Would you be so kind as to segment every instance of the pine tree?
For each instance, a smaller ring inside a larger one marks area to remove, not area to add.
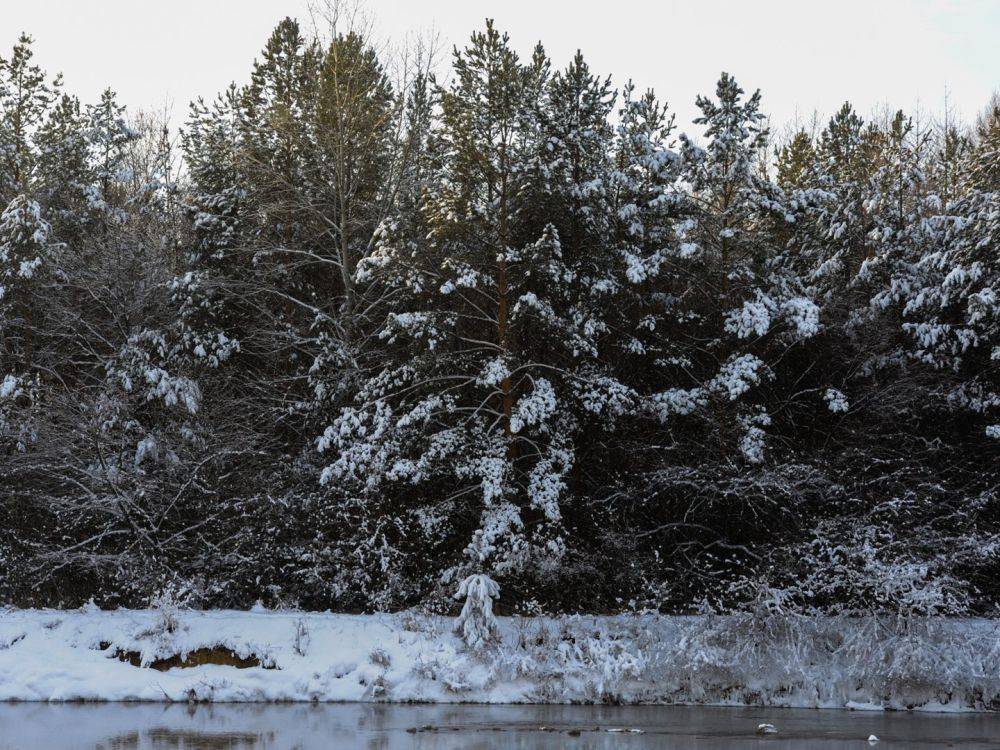
[[[694,369],[701,377],[679,402],[684,412],[695,402],[710,415],[719,459],[725,465],[738,456],[754,465],[764,461],[764,437],[773,417],[761,397],[761,387],[774,378],[773,365],[780,360],[786,348],[819,332],[818,309],[789,262],[780,238],[794,218],[784,204],[785,198],[780,189],[756,170],[756,155],[766,141],[758,91],[744,101],[743,91],[728,74],[721,75],[714,100],[699,96],[698,105],[702,114],[695,122],[704,126],[708,144],[703,150],[688,140],[684,140],[685,178],[692,190],[689,197],[691,218],[684,237],[689,241],[685,253],[708,290],[697,308],[694,330],[687,333],[693,343],[701,341],[702,354]]]
[[[797,188],[815,187],[816,182],[815,170],[816,166],[816,157],[815,148],[811,137],[803,130],[798,130],[788,143],[784,145],[778,150],[776,168],[776,182],[785,192]]]
[[[354,302],[354,272],[358,260],[370,251],[370,241],[378,224],[383,217],[393,179],[390,173],[397,116],[397,102],[388,79],[374,51],[359,34],[354,32],[337,36],[328,47],[319,75],[315,128],[319,151],[315,176],[325,230],[323,236],[331,239],[338,250],[334,263],[340,271],[345,314],[351,312]]]
[[[318,71],[322,58],[316,44],[306,42],[296,21],[286,17],[274,30],[253,70],[250,83],[239,94],[238,122],[240,143],[238,158],[251,200],[261,214],[258,226],[259,241],[267,248],[272,245],[291,247],[300,242],[309,240],[313,226],[309,212],[303,210],[300,195],[305,183],[310,147],[308,123],[313,121],[317,98]],[[288,259],[280,256],[278,263],[286,263]]]
[[[61,84],[61,78],[49,82],[44,71],[33,63],[32,38],[22,33],[9,59],[0,58],[0,164],[0,202],[9,203],[17,193],[30,193],[35,161],[38,155],[32,141],[37,128],[42,124]]]
[[[187,127],[182,135],[182,144],[192,186],[185,211],[191,226],[183,272],[173,282],[175,303],[178,311],[178,322],[185,349],[193,353],[203,352],[210,362],[217,364],[226,360],[240,348],[240,340],[250,333],[253,317],[233,288],[245,273],[246,245],[252,242],[252,228],[246,190],[239,162],[237,121],[238,93],[232,86],[210,106],[200,100],[192,104]]]
[[[40,201],[45,206],[56,235],[70,247],[77,247],[89,220],[87,190],[93,179],[88,151],[87,124],[77,98],[63,94],[51,109],[45,122],[39,129],[35,141],[39,152],[37,162],[38,184],[37,193]]]
[[[0,355],[0,373],[18,379],[32,376],[36,334],[34,316],[38,296],[42,293],[39,277],[50,250],[50,225],[42,218],[40,204],[20,194],[0,213]]]
[[[943,392],[946,407],[958,407],[965,413],[975,415],[986,435],[1000,437],[1000,428],[996,424],[1000,410],[1000,299],[996,292],[1000,271],[995,252],[1000,240],[1000,173],[995,168],[1000,137],[1000,109],[994,105],[978,125],[976,136],[966,156],[959,182],[964,189],[960,197],[948,205],[934,194],[923,197],[928,206],[922,213],[905,217],[905,237],[912,237],[912,248],[892,280],[891,286],[876,299],[882,304],[899,304],[906,319],[901,327],[912,337],[915,359],[932,365],[941,371],[935,387]]]
[[[43,207],[36,201],[37,175],[35,169],[39,153],[35,140],[60,86],[60,78],[49,83],[46,73],[33,63],[32,38],[22,33],[9,59],[0,58],[0,204],[4,207],[0,224],[0,346],[0,373],[33,376],[37,326],[35,304],[42,287],[38,277],[52,244],[50,223],[43,217]]]
[[[967,170],[969,187],[985,192],[996,192],[1000,186],[1000,96],[995,94],[986,111],[977,122],[972,151],[969,157],[969,165]]]
[[[126,221],[129,211],[127,194],[131,178],[126,169],[126,157],[129,146],[138,138],[138,134],[125,121],[125,106],[118,104],[116,94],[108,88],[102,94],[99,103],[86,106],[87,140],[92,168],[92,179],[87,195],[89,209],[97,221],[104,225]]]
[[[386,224],[376,253],[359,266],[359,278],[394,289],[395,302],[378,329],[378,335],[400,358],[382,373],[375,371],[359,393],[358,406],[347,408],[321,440],[321,448],[337,448],[340,456],[324,471],[324,481],[355,481],[377,493],[387,485],[415,484],[412,513],[443,520],[458,533],[481,514],[481,525],[467,551],[481,565],[495,555],[497,568],[520,566],[527,551],[521,507],[528,478],[518,459],[535,463],[540,451],[520,429],[535,427],[552,414],[554,394],[548,379],[531,381],[528,371],[517,372],[517,383],[531,388],[519,410],[515,403],[515,345],[510,324],[515,298],[514,268],[520,260],[518,201],[533,135],[530,122],[546,63],[538,54],[531,65],[522,65],[504,37],[489,24],[485,32],[475,34],[468,49],[455,52],[456,80],[441,95],[443,115],[441,138],[447,170],[425,202],[425,232],[417,236],[398,236],[399,225]],[[557,255],[558,239],[551,233],[526,251]],[[539,521],[558,519],[557,506],[550,504]],[[521,455],[528,447],[531,459]]]

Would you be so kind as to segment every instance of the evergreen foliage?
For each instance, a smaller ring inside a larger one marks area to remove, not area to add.
[[[412,606],[452,607],[455,588],[466,601],[459,627],[472,650],[494,637],[493,599],[506,611],[755,606],[765,595],[810,612],[933,614],[989,613],[1000,603],[1000,108],[994,100],[975,124],[919,123],[902,112],[868,121],[847,103],[822,127],[771,140],[759,91],[748,93],[725,72],[686,136],[657,96],[595,74],[580,52],[561,70],[539,44],[525,59],[491,22],[455,52],[444,84],[425,68],[401,78],[357,29],[314,39],[288,18],[269,37],[247,83],[195,104],[179,134],[153,116],[127,113],[111,90],[84,105],[35,64],[27,35],[0,62],[0,529],[0,603],[139,605],[168,590],[199,606],[289,605],[356,611]]]

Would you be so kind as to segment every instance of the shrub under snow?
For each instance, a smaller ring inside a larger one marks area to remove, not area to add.
[[[465,602],[455,626],[455,631],[472,651],[479,651],[497,641],[499,637],[499,630],[496,618],[493,613],[493,605],[492,600],[499,597],[500,588],[498,584],[485,574],[473,574],[464,579],[454,597],[459,598],[465,597]]]

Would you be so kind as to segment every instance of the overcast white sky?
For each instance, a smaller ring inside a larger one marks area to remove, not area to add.
[[[935,113],[942,109],[946,90],[955,110],[972,118],[1000,85],[1000,0],[654,0],[369,0],[378,34],[398,39],[407,32],[435,28],[447,46],[461,42],[489,16],[510,33],[515,46],[526,55],[540,38],[559,67],[580,47],[596,71],[613,74],[617,83],[630,76],[642,87],[650,86],[676,110],[682,128],[689,129],[695,94],[710,92],[720,71],[729,70],[746,89],[762,88],[765,108],[777,125],[818,110],[827,116],[847,98],[863,113],[883,104]],[[246,82],[252,61],[275,24],[286,14],[305,19],[308,0],[0,0],[0,46],[8,51],[21,29],[35,36],[37,60],[51,72],[63,71],[68,89],[91,101],[108,85],[131,107],[158,108],[171,102],[175,122],[185,118],[188,101],[199,95],[211,97],[231,81]]]

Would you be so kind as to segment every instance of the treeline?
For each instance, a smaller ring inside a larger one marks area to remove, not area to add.
[[[1000,101],[970,124],[917,121],[903,113],[866,120],[847,103],[825,124],[777,140],[766,129],[760,98],[723,73],[713,95],[697,99],[696,138],[680,133],[663,102],[628,85],[618,91],[579,56],[560,69],[539,48],[522,60],[491,23],[454,53],[448,75],[436,78],[419,58],[400,77],[358,31],[313,38],[288,19],[278,25],[252,69],[250,83],[193,105],[177,140],[157,117],[129,117],[111,92],[86,107],[37,66],[24,36],[0,68],[0,604],[138,606],[167,589],[202,606],[270,605],[357,610],[444,605],[466,574],[484,572],[502,585],[501,611],[661,609],[750,605],[831,612],[956,613],[993,611],[1000,595],[998,554],[1000,458]]]

